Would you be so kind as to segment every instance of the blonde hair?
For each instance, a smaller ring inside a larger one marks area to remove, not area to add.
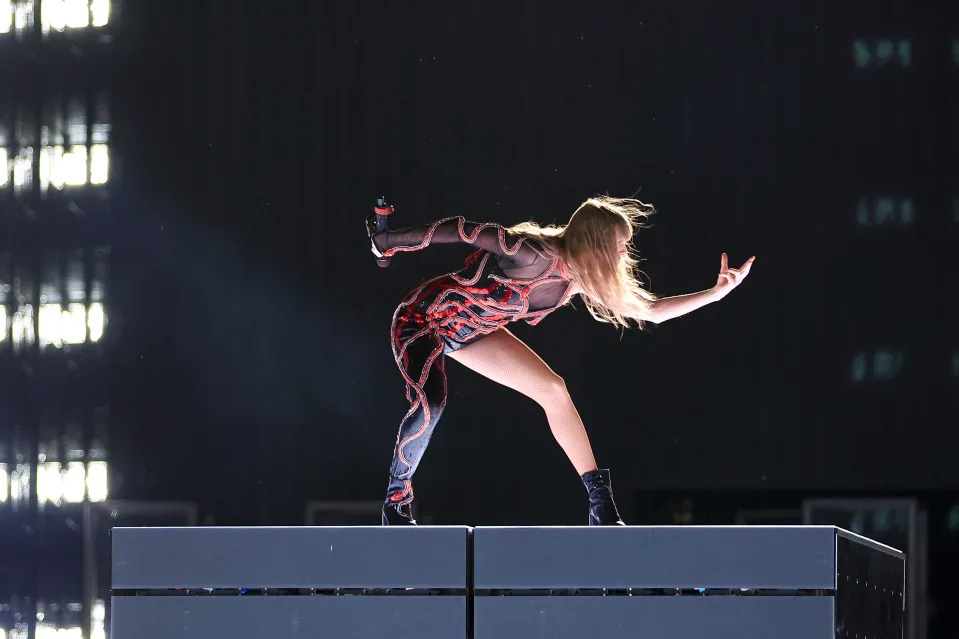
[[[627,328],[633,319],[641,329],[656,296],[644,288],[637,275],[641,274],[632,237],[637,229],[647,226],[643,221],[656,211],[653,206],[638,200],[601,195],[587,199],[575,210],[567,224],[541,226],[532,221],[520,223],[507,229],[510,233],[537,239],[550,256],[560,258],[582,296],[585,305],[594,319]],[[620,232],[629,236],[626,255],[619,255]]]

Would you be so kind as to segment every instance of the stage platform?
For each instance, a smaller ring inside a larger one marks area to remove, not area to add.
[[[685,639],[833,639],[838,638],[903,639],[905,554],[897,550],[832,526],[468,527],[451,526],[361,527],[267,527],[113,528],[111,639],[303,639],[624,639],[628,638]]]

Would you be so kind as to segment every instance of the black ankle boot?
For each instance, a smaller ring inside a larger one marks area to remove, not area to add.
[[[383,504],[382,515],[382,525],[416,525],[416,521],[412,518],[411,506],[409,503],[401,504],[395,504],[388,502]]]
[[[583,474],[581,478],[589,493],[589,525],[625,525],[619,514],[613,498],[610,480],[610,471],[606,469],[600,469]]]

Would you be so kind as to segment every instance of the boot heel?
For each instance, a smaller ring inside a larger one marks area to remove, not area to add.
[[[589,525],[625,525],[618,512],[613,496],[610,479],[610,471],[606,469],[599,469],[582,474],[581,479],[588,491],[589,503],[589,515],[588,519]]]

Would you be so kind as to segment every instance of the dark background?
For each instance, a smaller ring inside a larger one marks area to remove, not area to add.
[[[131,34],[131,86],[120,95],[125,131],[120,226],[130,243],[117,246],[115,358],[119,459],[135,460],[117,489],[139,495],[188,497],[210,503],[224,521],[281,521],[299,516],[301,500],[380,496],[398,422],[408,407],[387,339],[392,311],[402,296],[424,278],[459,267],[470,247],[442,246],[398,257],[385,272],[375,266],[361,224],[378,195],[397,205],[393,225],[419,224],[457,213],[476,220],[562,222],[583,199],[598,192],[642,197],[660,211],[636,240],[654,291],[665,296],[711,287],[724,250],[737,262],[758,255],[750,280],[721,303],[651,330],[624,334],[565,308],[536,328],[516,325],[516,332],[565,378],[591,432],[600,462],[612,469],[621,493],[639,488],[912,489],[959,486],[956,378],[949,367],[958,342],[954,268],[957,81],[945,4],[869,3],[643,3],[577,4],[399,2],[197,6],[186,19],[165,4],[138,18]],[[439,521],[574,521],[582,516],[582,494],[537,405],[450,363],[450,402],[421,471],[418,494]],[[912,41],[912,65],[857,69],[852,43],[887,37]],[[857,202],[910,197],[916,210],[912,224],[858,225]],[[854,356],[902,352],[905,361],[893,379],[853,381]]]
[[[195,501],[207,524],[300,525],[307,501],[381,500],[398,423],[408,408],[387,339],[394,306],[421,280],[457,268],[471,247],[445,245],[395,257],[389,269],[377,269],[361,224],[379,195],[397,206],[390,224],[400,227],[460,214],[474,221],[562,223],[585,198],[598,193],[639,197],[659,210],[636,239],[653,292],[664,296],[702,290],[714,284],[722,251],[737,265],[756,254],[752,275],[724,301],[649,330],[625,332],[594,322],[579,302],[537,325],[510,327],[564,377],[591,436],[600,465],[609,469],[628,524],[666,522],[670,499],[711,493],[691,523],[722,520],[724,508],[793,506],[807,496],[910,496],[928,507],[931,564],[956,565],[959,474],[959,307],[955,285],[959,208],[959,5],[952,2],[413,2],[188,2],[179,0],[118,5],[106,40],[83,36],[3,42],[1,72],[7,111],[67,85],[110,94],[111,181],[93,195],[77,193],[36,202],[7,193],[0,202],[0,247],[14,254],[77,245],[110,246],[108,322],[102,341],[52,353],[3,351],[4,432],[28,442],[47,404],[109,407],[110,498]],[[450,362],[450,400],[416,480],[420,519],[437,524],[581,524],[586,517],[584,491],[534,403]],[[94,197],[81,218],[66,204]]]

